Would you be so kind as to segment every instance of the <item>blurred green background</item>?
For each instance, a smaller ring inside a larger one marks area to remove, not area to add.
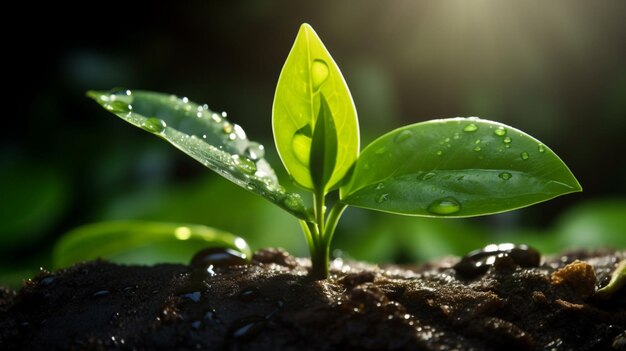
[[[475,219],[439,220],[402,217],[349,208],[341,222],[333,245],[338,255],[378,262],[413,262],[448,254],[462,254],[493,241],[529,242],[547,253],[567,247],[612,246],[626,248],[626,145],[626,1],[406,1],[250,1],[193,1],[164,4],[113,3],[64,9],[56,5],[37,5],[37,11],[13,11],[19,26],[5,29],[5,86],[11,89],[5,107],[5,126],[0,148],[0,285],[15,285],[40,269],[50,267],[50,253],[55,240],[68,230],[87,223],[126,219],[199,223],[223,229],[245,238],[253,249],[280,245],[296,255],[307,255],[306,244],[296,221],[278,208],[224,180],[164,142],[112,116],[84,96],[86,90],[119,87],[160,91],[186,96],[217,111],[227,111],[231,121],[242,125],[250,138],[264,143],[275,168],[282,170],[271,139],[271,106],[278,75],[301,23],[308,22],[315,28],[342,70],[358,109],[363,145],[395,127],[435,118],[476,115],[515,126],[540,139],[564,159],[583,186],[584,192],[509,213]]]

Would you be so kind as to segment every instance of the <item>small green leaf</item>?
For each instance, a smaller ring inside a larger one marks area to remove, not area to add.
[[[310,164],[310,170],[313,183],[316,189],[319,189],[325,192],[327,189],[327,185],[330,180],[336,165],[337,149],[338,140],[336,130],[330,109],[323,94],[320,94],[321,101],[319,112],[315,126],[311,145]]]
[[[602,298],[607,299],[614,295],[618,291],[626,285],[626,259],[621,261],[620,261],[612,274],[611,278],[608,284],[602,288],[596,291],[596,296]]]
[[[226,232],[200,225],[169,223],[130,221],[106,222],[87,225],[75,229],[63,235],[55,245],[53,253],[53,264],[55,268],[65,267],[78,262],[100,258],[105,258],[115,263],[134,264],[177,263],[188,263],[193,255],[204,247],[224,247],[234,249],[250,257],[251,251],[247,244],[243,239]]]
[[[464,217],[496,213],[523,207],[568,193],[580,191],[581,187],[567,167],[549,148],[520,130],[495,122],[473,118],[454,118],[419,123],[397,129],[377,139],[364,149],[355,165],[355,169],[350,181],[341,188],[341,200],[349,205],[400,214],[435,217]]]
[[[248,140],[245,132],[239,125],[229,122],[224,113],[220,114],[210,111],[207,105],[201,106],[194,103],[185,98],[154,92],[122,90],[122,91],[105,92],[89,91],[88,95],[110,112],[130,123],[162,138],[201,163],[236,184],[271,201],[301,219],[309,219],[306,210],[298,194],[286,193],[283,187],[279,184],[274,171],[265,159],[263,146],[258,143]]]
[[[338,67],[313,29],[307,24],[303,24],[281,72],[276,91],[273,106],[273,132],[279,155],[288,172],[296,183],[306,189],[313,190],[315,186],[310,171],[310,161],[313,133],[321,101],[318,96],[324,94],[332,115],[333,123],[336,127],[336,134],[342,136],[339,141],[334,169],[326,185],[326,189],[332,189],[342,180],[357,158],[359,147],[359,137],[357,115],[349,90]]]

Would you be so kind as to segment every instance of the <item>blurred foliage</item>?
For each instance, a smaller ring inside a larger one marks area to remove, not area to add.
[[[74,263],[102,258],[116,263],[133,264],[179,263],[187,264],[196,252],[208,247],[223,247],[242,252],[247,258],[251,257],[251,250],[243,239],[226,232],[213,228],[199,225],[175,223],[130,221],[117,221],[113,222],[102,222],[79,227],[63,235],[54,247],[53,256],[53,265],[55,269],[67,267]]]
[[[306,255],[306,245],[297,223],[279,209],[213,175],[176,150],[110,116],[84,97],[85,91],[119,86],[170,92],[204,103],[217,111],[227,110],[230,120],[243,126],[251,139],[264,141],[270,163],[280,170],[271,139],[271,105],[279,72],[301,22],[309,22],[315,27],[343,71],[358,110],[363,145],[395,127],[434,118],[475,115],[507,123],[537,137],[563,158],[582,185],[585,192],[510,213],[470,220],[424,220],[349,209],[340,223],[333,245],[348,256],[379,262],[393,260],[408,262],[446,254],[461,254],[492,241],[526,242],[550,253],[565,247],[608,245],[625,247],[626,160],[623,136],[626,127],[626,26],[626,2],[617,0],[594,3],[576,0],[502,2],[498,0],[468,1],[382,1],[370,0],[294,2],[272,1],[191,1],[180,4],[152,3],[148,15],[144,4],[127,2],[119,16],[93,10],[91,3],[77,5],[60,15],[58,3],[37,4],[38,11],[19,8],[11,12],[19,26],[5,40],[7,67],[12,68],[6,83],[13,91],[6,120],[13,124],[0,142],[0,285],[16,284],[42,267],[50,268],[52,243],[62,234],[83,224],[112,220],[142,220],[196,223],[223,229],[246,239],[252,248],[281,245],[297,255]]]

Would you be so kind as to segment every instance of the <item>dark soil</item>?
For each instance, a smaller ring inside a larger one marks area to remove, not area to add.
[[[63,349],[86,349],[189,350],[194,349],[263,350],[620,350],[626,346],[626,290],[622,289],[605,301],[592,296],[595,289],[606,284],[617,263],[626,257],[626,251],[573,252],[536,261],[531,250],[500,250],[493,253],[474,253],[460,264],[458,258],[449,258],[416,267],[378,266],[333,260],[330,279],[315,282],[307,276],[307,260],[295,258],[280,250],[262,250],[256,253],[251,264],[241,265],[237,258],[205,252],[206,259],[195,259],[193,266],[166,264],[152,266],[125,266],[99,261],[80,264],[55,273],[43,272],[17,292],[0,289],[0,349],[44,350]]]

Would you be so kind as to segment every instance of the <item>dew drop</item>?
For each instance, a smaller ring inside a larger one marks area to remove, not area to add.
[[[522,152],[520,155],[521,159],[523,160],[527,160],[529,158],[529,154],[526,152]]]
[[[481,147],[480,146],[476,146],[473,150],[476,152],[477,152],[481,151]]]
[[[293,194],[289,194],[284,198],[283,203],[287,208],[296,211],[300,210],[302,206],[302,201],[300,195],[296,193],[291,193]]]
[[[250,143],[244,152],[245,156],[251,160],[256,161],[264,157],[265,153],[264,146],[256,142],[250,142]]]
[[[422,180],[427,180],[432,178],[437,175],[433,172],[429,172],[425,174],[422,178]]]
[[[233,128],[235,133],[237,137],[243,140],[244,140],[248,137],[247,136],[245,132],[242,127],[235,123]]]
[[[475,142],[475,144],[480,144],[481,143],[481,139],[476,139]]]
[[[166,122],[158,118],[153,117],[151,118],[147,118],[142,124],[142,128],[147,131],[154,133],[160,133],[167,127]]]
[[[375,190],[380,190],[384,189],[385,186],[384,183],[380,182],[382,183],[378,183],[375,188]]]
[[[257,171],[256,165],[254,162],[246,158],[236,154],[235,154],[231,156],[231,157],[236,167],[243,172],[247,174],[253,174]]]
[[[501,126],[494,130],[494,134],[498,136],[505,136],[507,134],[507,130],[503,127]]]
[[[428,212],[438,215],[451,215],[459,212],[461,208],[459,201],[452,197],[443,197],[445,198],[438,199],[431,203],[427,208]]]
[[[544,153],[545,152],[545,148],[543,144],[538,144],[538,150],[540,153]]]
[[[507,172],[503,172],[498,175],[500,179],[507,180],[511,179],[512,175],[511,173]]]
[[[221,116],[224,118],[228,117],[227,116],[227,112],[226,111],[222,111],[224,112],[221,112]]]
[[[471,123],[467,125],[463,128],[464,133],[465,132],[476,132],[478,130],[478,126],[474,123]]]
[[[222,120],[222,118],[216,113],[212,113],[211,117],[214,122],[216,123],[220,123]]]
[[[511,138],[507,136],[507,138],[506,136],[503,140],[503,141],[505,144],[509,144],[513,141],[512,140]]]
[[[397,143],[401,143],[409,139],[413,136],[413,132],[409,130],[405,130],[399,133],[394,137],[394,141]]]
[[[204,269],[210,266],[217,266],[215,267],[234,265],[245,265],[249,262],[246,259],[246,255],[240,252],[227,248],[212,247],[204,249],[195,254],[192,259],[190,265],[195,268]]]
[[[379,204],[380,204],[388,200],[388,194],[386,193],[382,193],[384,194],[380,194],[375,197],[375,202]]]
[[[311,65],[311,79],[313,86],[313,90],[318,90],[323,83],[328,79],[329,74],[329,70],[328,66],[325,61],[319,59],[315,59]]]
[[[227,122],[225,122],[222,127],[222,129],[225,134],[228,134],[233,133],[233,125],[231,123]]]
[[[182,100],[182,102],[186,104],[187,102],[188,104],[189,100],[187,97],[183,97]]]
[[[436,152],[437,157],[438,156],[440,156],[444,153],[440,150]]]
[[[116,113],[129,112],[128,106],[129,106],[126,102],[120,101],[115,101],[113,100],[103,106],[109,111],[113,113]]]

